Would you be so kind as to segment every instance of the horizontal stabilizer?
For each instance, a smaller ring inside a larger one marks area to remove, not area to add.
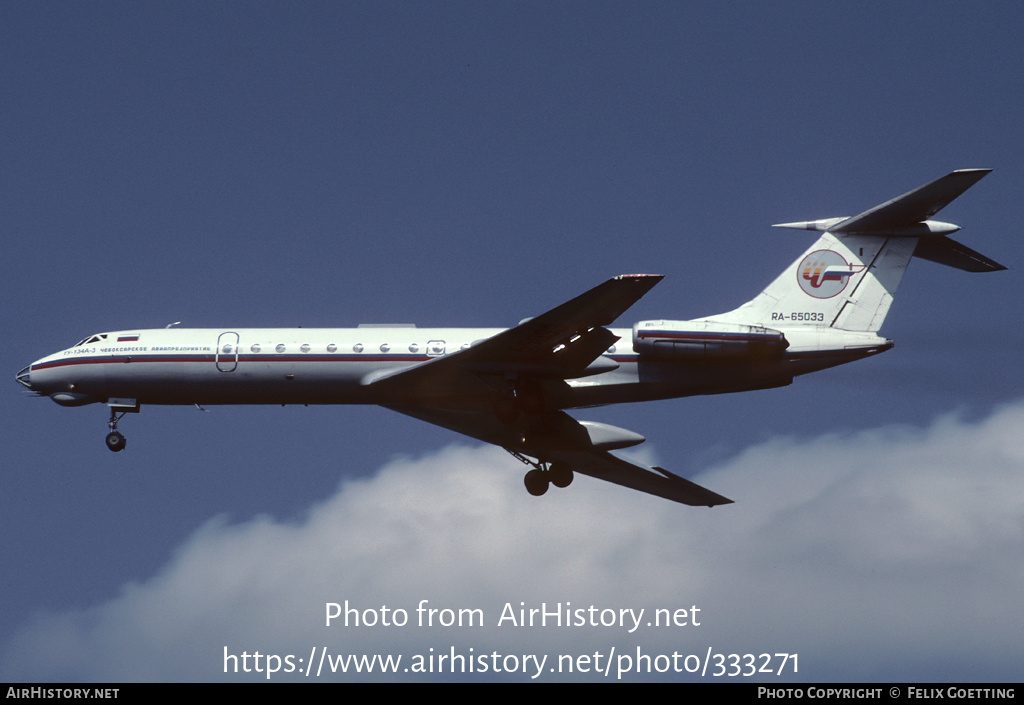
[[[829,229],[836,234],[843,233],[883,231],[892,230],[915,225],[929,219],[991,171],[991,169],[965,169],[952,172],[931,182],[846,220]]]
[[[811,230],[832,234],[845,241],[855,238],[895,238],[905,240],[918,240],[912,255],[948,266],[971,272],[987,272],[1005,270],[1004,266],[948,237],[960,229],[957,225],[930,219],[939,211],[990,172],[990,169],[964,169],[951,172],[942,177],[852,217],[838,217],[776,224],[772,227]],[[864,250],[858,245],[859,252]]]
[[[770,227],[805,230],[812,230],[822,232],[829,231],[832,227],[850,218],[845,217],[837,217],[808,221],[802,221],[774,224]]]
[[[954,224],[928,220],[934,215],[991,171],[990,169],[966,169],[952,172],[931,182],[852,217],[838,217],[776,224],[772,227],[830,232],[837,235],[856,233],[882,233],[893,236],[919,237],[933,235],[947,235],[960,229]]]
[[[960,243],[947,237],[923,238],[918,242],[914,255],[917,257],[970,272],[987,272],[1005,270],[1006,267]]]

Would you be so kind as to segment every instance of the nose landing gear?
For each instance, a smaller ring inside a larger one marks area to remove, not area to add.
[[[109,450],[113,452],[119,452],[123,450],[126,444],[126,439],[117,429],[119,420],[127,413],[139,413],[140,405],[137,399],[131,398],[110,398],[106,401],[110,409],[110,418],[108,424],[110,431],[105,438],[105,442]]]
[[[124,450],[126,443],[126,439],[117,429],[118,422],[125,414],[138,409],[127,409],[118,414],[116,407],[111,406],[110,413],[110,418],[108,425],[110,431],[105,438],[105,442],[109,450],[113,452],[118,452]]]

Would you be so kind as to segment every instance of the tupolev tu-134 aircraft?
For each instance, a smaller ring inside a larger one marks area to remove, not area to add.
[[[819,238],[760,294],[734,311],[694,320],[644,320],[621,330],[609,326],[664,277],[650,274],[618,275],[569,301],[509,329],[465,329],[370,325],[340,329],[137,329],[91,335],[71,347],[38,360],[16,374],[19,384],[66,407],[102,403],[111,409],[106,444],[114,452],[126,447],[117,422],[143,405],[296,404],[376,404],[501,447],[530,467],[523,480],[531,495],[545,494],[550,484],[565,488],[580,473],[689,505],[713,506],[733,501],[662,468],[649,467],[609,452],[643,443],[644,436],[612,425],[575,419],[564,410],[600,405],[773,388],[790,384],[795,377],[884,352],[894,343],[878,334],[905,269],[914,256],[971,272],[997,271],[1006,268],[948,237],[960,227],[929,219],[991,170],[958,170],[857,215],[775,225],[821,232]]]

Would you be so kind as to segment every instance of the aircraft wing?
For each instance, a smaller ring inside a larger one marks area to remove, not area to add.
[[[522,414],[512,421],[499,421],[492,402],[504,393],[501,385],[509,378],[558,381],[582,376],[618,337],[605,328],[663,278],[658,275],[624,275],[614,278],[549,311],[460,351],[408,368],[371,375],[362,382],[381,394],[382,404],[398,412],[501,447],[519,456],[531,456],[549,462],[564,461],[576,472],[692,506],[723,505],[732,501],[660,468],[653,468],[612,455],[608,450],[626,447],[644,441],[641,435],[603,424],[578,421],[562,411],[550,410],[538,415]]]
[[[610,429],[621,434],[630,434],[621,429],[578,421],[562,411],[550,412],[537,417],[524,416],[512,424],[501,423],[494,415],[418,407],[388,406],[394,411],[503,447],[513,453],[545,458],[549,462],[564,461],[576,472],[690,506],[713,506],[732,503],[729,499],[659,467],[650,467],[612,454],[595,442],[601,429]],[[640,436],[632,434],[634,438],[642,440]]]
[[[569,379],[587,374],[586,368],[619,338],[605,328],[662,279],[661,275],[635,274],[617,276],[557,307],[458,352],[436,358],[409,368],[372,374],[362,381],[364,385],[371,385],[384,396],[392,391],[397,401],[419,399],[456,398],[487,386],[480,376],[519,376],[537,379]]]

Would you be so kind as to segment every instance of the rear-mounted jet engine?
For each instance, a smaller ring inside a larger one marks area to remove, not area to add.
[[[761,326],[702,321],[675,321],[654,320],[637,322],[633,328],[633,350],[642,355],[664,358],[732,359],[746,357],[762,358],[780,356],[790,345],[782,332]]]

